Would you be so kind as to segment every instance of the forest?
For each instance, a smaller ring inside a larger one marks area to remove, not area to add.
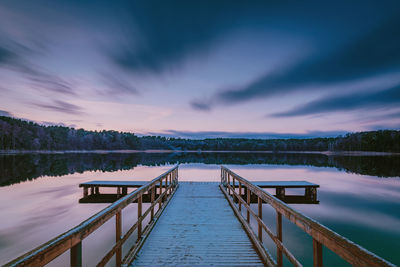
[[[216,165],[224,165],[231,164],[238,165],[257,164],[305,166],[328,167],[332,167],[352,173],[382,177],[396,177],[400,176],[400,157],[396,156],[383,157],[381,156],[356,156],[328,155],[317,153],[243,153],[236,152],[228,153],[221,152],[219,153],[188,153],[180,152],[178,153],[67,153],[27,153],[7,155],[0,155],[0,187],[38,178],[44,176],[51,176],[56,177],[76,173],[82,173],[86,171],[92,171],[111,172],[121,170],[130,170],[140,165],[145,166],[158,166],[191,163],[198,163]]]
[[[351,133],[342,136],[327,138],[289,139],[256,139],[234,138],[194,139],[170,138],[159,136],[138,136],[133,133],[106,130],[100,131],[90,131],[61,126],[45,126],[29,121],[8,117],[0,116],[0,150],[47,150],[51,151],[72,150],[144,150],[153,149],[191,151],[360,151],[383,152],[400,152],[400,131],[394,130],[385,130]]]

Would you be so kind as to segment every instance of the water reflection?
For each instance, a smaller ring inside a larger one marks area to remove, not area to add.
[[[180,163],[230,164],[243,165],[254,164],[291,165],[296,166],[301,165],[323,167],[334,167],[340,170],[344,170],[348,172],[381,177],[400,177],[400,156],[342,156],[336,155],[314,154],[276,153],[77,153],[75,154],[32,154],[0,155],[0,186],[10,185],[16,183],[37,178],[43,176],[59,176],[87,171],[91,171],[100,170],[106,172],[110,172],[120,170],[129,170],[139,165],[150,166],[171,165]]]
[[[180,181],[220,181],[219,164],[224,164],[240,175],[252,181],[281,180],[281,181],[302,180],[321,185],[318,191],[319,205],[290,204],[293,207],[357,243],[396,264],[400,264],[400,256],[397,252],[400,241],[400,178],[382,179],[372,174],[379,172],[374,167],[380,162],[389,169],[382,173],[399,176],[399,166],[397,157],[370,157],[332,157],[316,154],[309,155],[279,154],[237,154],[238,159],[227,153],[208,154],[95,154],[25,155],[1,156],[1,180],[3,185],[10,185],[0,187],[0,208],[1,212],[0,237],[0,265],[66,231],[108,205],[109,204],[79,204],[78,200],[82,197],[82,189],[78,187],[79,183],[95,180],[128,180],[139,181],[150,180],[167,170],[178,161],[182,163],[179,169]],[[103,254],[111,248],[115,238],[114,233],[115,223],[112,219],[83,242],[84,266],[93,266],[93,261],[100,260]],[[312,264],[312,241],[300,230],[284,219],[284,242],[306,267]],[[132,204],[123,215],[123,226],[125,232],[136,216],[136,204]],[[265,222],[274,229],[275,215],[273,211],[264,204],[263,211]],[[324,250],[326,266],[338,266],[344,264],[341,260]],[[65,266],[69,256],[67,253],[49,266]],[[270,251],[274,253],[275,246],[269,244]],[[370,175],[359,175],[369,169]]]

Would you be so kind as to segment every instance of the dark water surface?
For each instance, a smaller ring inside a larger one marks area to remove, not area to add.
[[[307,205],[303,204],[291,204],[291,206],[349,239],[395,264],[400,265],[400,256],[398,249],[400,242],[400,156],[329,156],[321,154],[224,153],[119,153],[80,154],[36,154],[0,155],[0,265],[68,230],[109,204],[79,204],[78,200],[82,195],[82,189],[78,188],[79,183],[94,180],[151,180],[177,163],[181,162],[179,177],[181,181],[220,181],[219,165],[223,164],[250,181],[287,180],[303,180],[319,184],[318,197],[320,204]],[[84,266],[93,266],[111,248],[115,238],[114,220],[111,220],[83,241]],[[312,266],[312,240],[298,228],[284,219],[283,230],[283,241],[297,258],[305,265]],[[123,224],[125,232],[135,219],[137,207],[133,204],[123,211]],[[324,249],[324,266],[336,266],[345,264],[341,259]],[[273,230],[275,227],[275,213],[271,207],[263,205],[264,220]],[[49,266],[69,266],[69,253],[68,251]],[[265,241],[271,253],[275,256],[275,248],[266,237]],[[129,250],[129,243],[123,250]]]

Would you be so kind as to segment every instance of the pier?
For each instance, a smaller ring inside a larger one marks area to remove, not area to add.
[[[221,179],[219,183],[193,182],[178,182],[178,165],[158,177],[148,182],[105,182],[95,181],[81,184],[84,190],[84,198],[91,196],[101,195],[100,187],[114,187],[117,191],[117,200],[104,209],[68,231],[10,262],[5,266],[44,266],[70,249],[70,266],[82,266],[82,247],[85,239],[110,219],[115,219],[115,243],[99,262],[94,262],[90,265],[105,266],[113,258],[116,266],[202,266],[206,265],[231,266],[283,266],[283,256],[295,266],[302,266],[283,240],[285,229],[281,226],[283,217],[301,229],[312,238],[314,266],[323,266],[323,247],[327,248],[354,266],[395,266],[295,210],[282,200],[288,197],[281,188],[305,188],[304,198],[316,200],[316,189],[318,185],[305,182],[251,182],[225,167],[221,167]],[[130,225],[126,231],[122,232],[122,218],[124,209],[129,205],[137,205],[137,220]],[[263,221],[262,205],[270,205],[276,212],[276,225],[274,230]],[[276,246],[276,253],[272,256],[263,243],[264,237],[268,237]],[[122,255],[122,248],[130,236],[137,236],[134,245],[130,245],[128,252]],[[276,196],[265,191],[262,187],[276,189]],[[128,187],[134,188],[132,192],[128,193]],[[145,197],[149,204],[143,205]]]

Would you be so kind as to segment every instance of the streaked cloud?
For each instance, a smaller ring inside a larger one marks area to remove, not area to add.
[[[62,113],[77,115],[81,115],[85,114],[84,110],[83,108],[73,104],[63,101],[59,100],[55,100],[51,103],[33,103],[31,104],[35,106],[46,110],[54,111]]]
[[[390,107],[388,106],[398,107],[400,103],[400,86],[395,86],[397,87],[382,91],[351,94],[340,96],[331,95],[305,104],[288,111],[272,114],[275,117],[287,117],[308,115],[325,113],[329,112],[338,111],[340,112],[352,110],[360,108],[383,107]],[[395,116],[399,113],[393,113],[391,117]]]

